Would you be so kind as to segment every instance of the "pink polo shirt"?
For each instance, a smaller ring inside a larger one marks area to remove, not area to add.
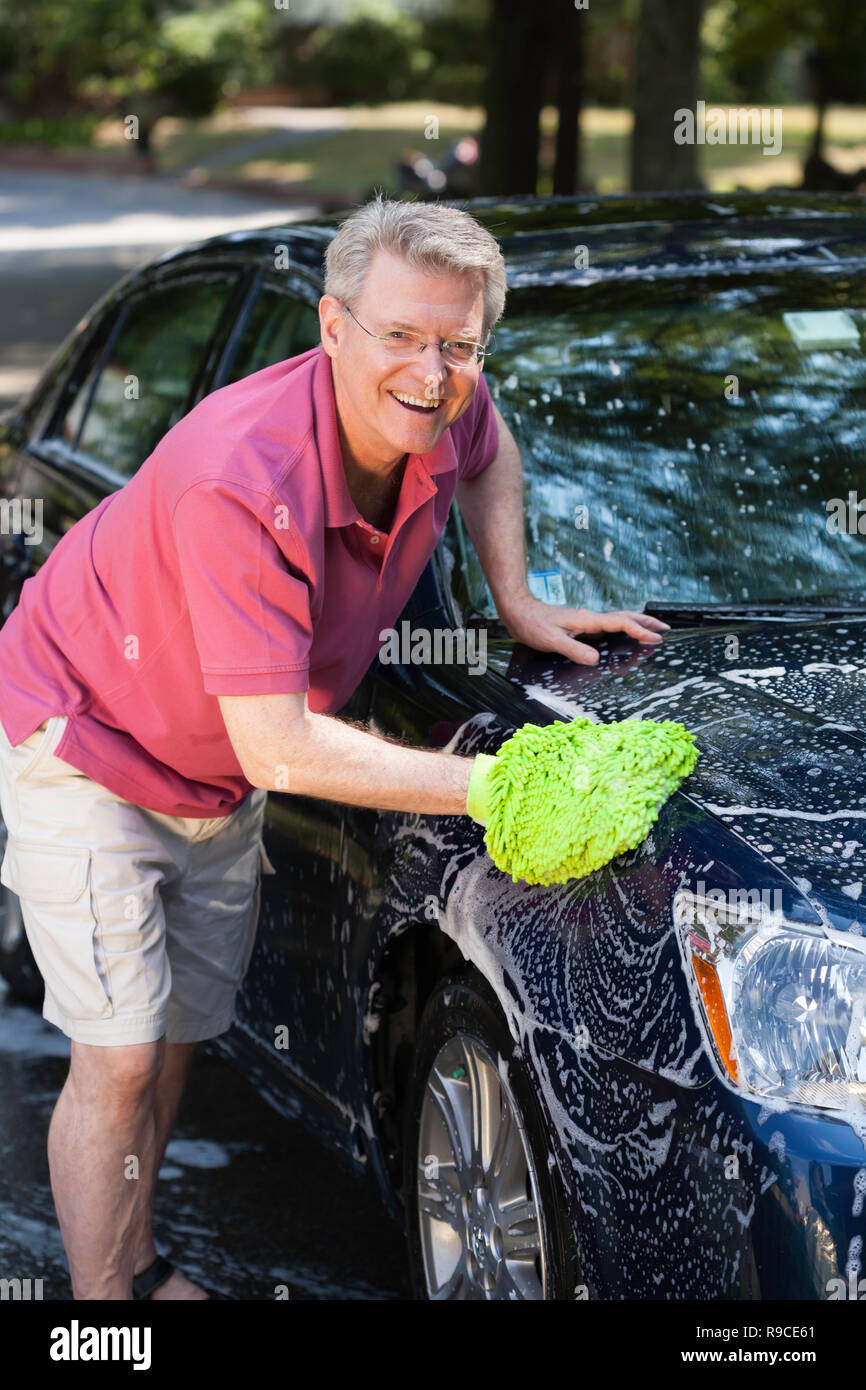
[[[169,431],[127,484],[97,505],[62,537],[36,575],[24,582],[19,602],[0,631],[0,720],[13,747],[23,741],[51,714],[69,717],[55,755],[125,799],[166,814],[207,818],[232,812],[251,791],[226,732],[216,696],[306,691],[312,712],[335,713],[347,702],[378,652],[380,629],[394,626],[443,530],[458,479],[473,477],[495,458],[498,442],[496,419],[483,373],[470,405],[429,454],[408,456],[391,532],[382,532],[362,519],[348,491],[339,445],[330,359],[321,345],[210,394]]]

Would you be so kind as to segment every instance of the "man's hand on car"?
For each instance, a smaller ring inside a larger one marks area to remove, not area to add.
[[[629,610],[601,612],[583,608],[575,609],[545,602],[528,594],[507,608],[507,612],[500,612],[501,619],[510,635],[535,650],[559,652],[579,664],[596,665],[600,656],[594,648],[575,639],[573,633],[623,632],[643,643],[661,642],[661,634],[671,626],[649,615]]]

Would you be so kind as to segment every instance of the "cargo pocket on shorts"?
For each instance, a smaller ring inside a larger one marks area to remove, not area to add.
[[[104,979],[96,964],[95,937],[97,922],[91,906],[90,883],[91,850],[58,847],[9,837],[0,872],[0,882],[20,896],[26,935],[49,992],[69,1019],[97,1019],[112,1014],[111,1000]]]

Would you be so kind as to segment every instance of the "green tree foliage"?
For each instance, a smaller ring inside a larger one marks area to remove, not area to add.
[[[781,53],[795,46],[802,48],[817,104],[862,102],[866,97],[866,9],[860,0],[822,0],[821,5],[804,5],[801,0],[735,0],[729,19],[725,59],[727,69],[737,81],[743,99],[753,99],[763,93],[771,70]]]
[[[374,103],[411,98],[422,94],[425,98],[469,104],[479,103],[488,53],[485,12],[476,6],[467,11],[436,14],[424,20],[386,7],[344,18],[341,22],[318,25],[307,34],[301,44],[294,44],[281,75],[295,89],[321,92],[328,103],[345,104],[353,102]]]
[[[303,48],[304,66],[296,75],[305,77],[313,86],[323,88],[335,104],[397,100],[411,97],[432,66],[432,55],[423,45],[423,27],[419,20],[395,13],[382,18],[366,15],[342,24],[319,26],[313,30]]]
[[[861,0],[823,0],[820,6],[801,5],[800,0],[735,0],[728,40],[723,61],[745,97],[754,98],[753,93],[766,91],[768,78],[781,53],[798,48],[801,54],[810,95],[816,106],[816,126],[811,148],[804,164],[804,186],[812,188],[858,188],[866,178],[866,169],[847,174],[833,168],[823,157],[825,111],[831,103],[859,103],[866,100],[866,9]]]
[[[0,50],[5,55],[0,78],[0,101],[10,116],[49,116],[87,108],[122,114],[134,112],[145,122],[161,114],[200,115],[208,113],[232,81],[268,80],[268,42],[274,13],[256,0],[99,0],[26,0],[0,0]]]

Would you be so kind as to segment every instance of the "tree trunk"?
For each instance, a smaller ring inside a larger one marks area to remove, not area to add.
[[[559,120],[556,141],[553,186],[554,195],[572,195],[579,187],[580,171],[579,124],[583,93],[583,67],[585,26],[588,16],[586,10],[575,10],[573,0],[560,0],[561,23],[556,55],[557,77],[557,101]]]
[[[539,121],[550,39],[549,0],[516,3],[512,0],[493,0],[488,35],[489,58],[485,81],[484,99],[486,122],[481,141],[479,191],[483,195],[535,194],[537,184],[539,148]]]
[[[824,133],[827,104],[822,96],[817,103],[816,114],[816,123],[809,155],[814,159],[819,160],[823,158]]]
[[[684,108],[696,112],[700,49],[700,30],[703,0],[642,0],[637,45],[634,103],[634,126],[631,149],[631,186],[634,191],[673,191],[702,188],[703,184],[698,174],[697,145],[674,143],[675,111]]]

